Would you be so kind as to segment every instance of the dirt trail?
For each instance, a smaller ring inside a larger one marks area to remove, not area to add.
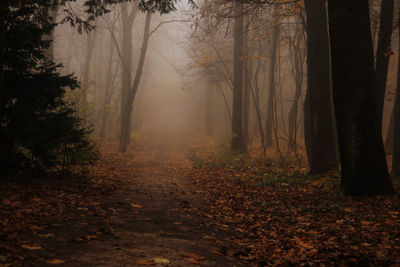
[[[114,176],[114,188],[112,194],[105,197],[102,203],[98,204],[100,213],[105,213],[98,216],[86,214],[84,209],[81,215],[66,222],[56,223],[46,228],[42,235],[46,233],[55,233],[58,238],[41,240],[43,250],[33,251],[36,255],[23,261],[23,265],[30,266],[47,266],[46,261],[50,258],[63,260],[62,266],[140,266],[151,263],[156,266],[238,266],[232,259],[228,259],[218,252],[218,241],[214,238],[229,234],[208,225],[198,215],[201,208],[201,200],[196,188],[192,188],[187,178],[191,165],[185,156],[185,150],[179,146],[159,145],[132,148],[132,152],[125,155],[112,154],[106,155],[102,161],[104,165],[102,172],[118,174]],[[157,258],[165,263],[157,263]]]

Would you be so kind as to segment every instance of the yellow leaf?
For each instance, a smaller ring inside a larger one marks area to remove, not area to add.
[[[46,261],[46,263],[51,264],[62,264],[66,262],[63,260],[57,259],[54,259]]]
[[[151,259],[154,263],[159,264],[168,264],[171,262],[167,259],[161,258],[153,258]]]
[[[142,208],[142,206],[138,204],[135,204],[131,203],[130,205],[133,207],[138,208]]]
[[[41,250],[42,248],[41,246],[37,245],[38,246],[32,245],[34,246],[26,245],[21,245],[21,247],[26,249],[29,250]]]

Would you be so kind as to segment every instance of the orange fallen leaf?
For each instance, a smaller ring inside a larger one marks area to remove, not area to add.
[[[95,235],[86,235],[85,238],[87,240],[92,240],[97,239],[97,236]]]
[[[43,248],[39,245],[31,245],[33,246],[29,245],[21,245],[21,247],[26,249],[29,250],[40,250]]]
[[[185,251],[181,253],[181,255],[188,258],[192,258],[196,260],[203,260],[206,258],[203,256],[199,255],[192,252],[185,252]]]
[[[136,262],[136,264],[141,265],[154,265],[154,262],[151,262],[146,259],[138,259]]]
[[[187,261],[194,264],[200,264],[199,261],[195,260],[197,259],[192,258],[188,258]]]
[[[46,261],[46,263],[51,264],[62,264],[66,262],[63,260],[57,259],[54,259]]]

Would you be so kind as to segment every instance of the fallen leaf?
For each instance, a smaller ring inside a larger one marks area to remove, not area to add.
[[[380,250],[376,251],[376,256],[380,259],[386,258],[388,253],[387,252],[386,250]]]
[[[52,233],[48,233],[50,234],[39,234],[38,236],[41,238],[45,238],[54,237],[54,234]]]
[[[97,238],[97,236],[95,235],[87,235],[86,234],[85,239],[89,241],[90,240],[98,239]]]
[[[181,253],[181,255],[189,258],[192,258],[196,260],[203,260],[206,258],[203,256],[199,255],[192,252],[185,252],[185,251]]]
[[[27,245],[21,245],[21,247],[26,249],[29,250],[40,250],[43,248],[39,245],[31,245],[33,246]]]
[[[6,262],[7,261],[7,257],[3,255],[0,255],[0,262]]]
[[[194,264],[200,264],[199,261],[195,260],[197,259],[192,258],[188,258],[187,261]]]
[[[57,259],[54,259],[46,261],[46,263],[51,264],[62,264],[66,262],[63,260]]]
[[[219,251],[217,250],[211,250],[209,251],[217,255],[222,256],[224,255]]]
[[[167,259],[163,258],[153,258],[151,259],[154,263],[159,264],[168,264],[171,262]]]
[[[152,262],[151,262],[146,259],[138,259],[136,262],[136,264],[141,265],[153,265],[156,263]]]

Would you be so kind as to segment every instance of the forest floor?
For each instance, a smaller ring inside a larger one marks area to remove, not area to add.
[[[1,183],[0,192],[0,266],[140,266],[144,265],[163,266],[264,266],[268,265],[299,266],[400,266],[400,195],[398,186],[395,195],[369,198],[357,198],[344,196],[339,190],[337,175],[310,177],[294,162],[284,162],[278,159],[259,160],[238,154],[230,154],[217,149],[212,143],[204,141],[167,145],[165,141],[133,145],[129,153],[121,154],[111,152],[115,147],[104,149],[100,160],[88,169],[85,176],[74,176],[64,180],[47,178],[39,180]]]

